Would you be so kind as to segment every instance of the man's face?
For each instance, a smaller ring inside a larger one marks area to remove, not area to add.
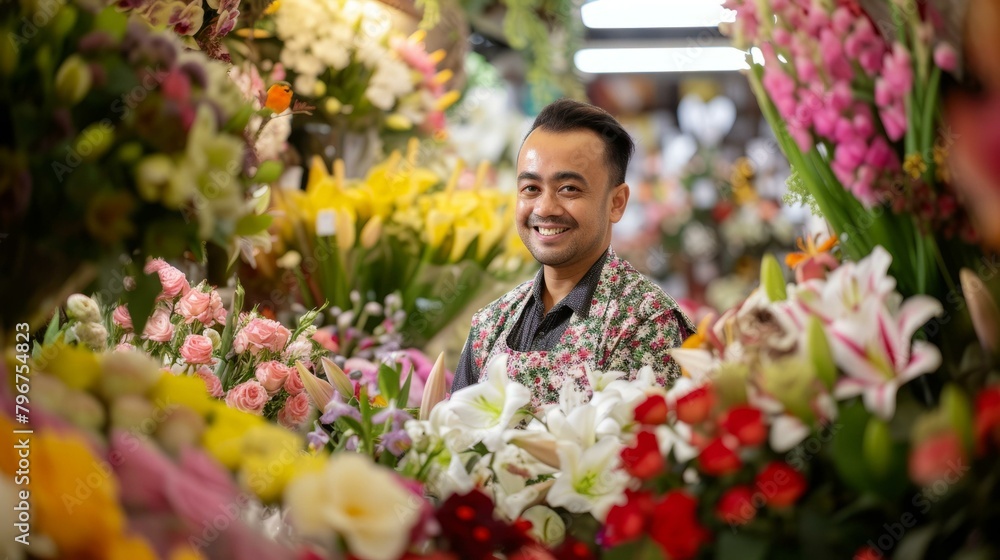
[[[610,242],[612,225],[621,219],[629,193],[627,185],[609,186],[609,171],[606,161],[604,144],[596,133],[585,129],[563,132],[553,132],[537,128],[527,138],[521,148],[517,161],[518,187],[516,222],[520,237],[535,259],[544,265],[558,268],[596,261]]]

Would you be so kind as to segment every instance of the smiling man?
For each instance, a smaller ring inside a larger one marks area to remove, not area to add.
[[[509,377],[533,389],[533,405],[555,402],[563,384],[571,382],[588,391],[589,383],[583,369],[626,372],[632,378],[642,366],[651,366],[661,383],[668,386],[680,373],[667,352],[695,330],[673,299],[611,250],[612,225],[622,218],[630,193],[624,175],[635,146],[623,127],[606,110],[564,98],[550,105],[538,115],[518,154],[516,227],[523,242],[542,267],[533,280],[525,282],[476,313],[455,377],[453,392],[480,380],[492,359],[506,354]]]

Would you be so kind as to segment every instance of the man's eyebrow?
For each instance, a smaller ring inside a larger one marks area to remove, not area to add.
[[[556,181],[575,180],[587,185],[588,183],[584,176],[579,173],[572,171],[561,171],[554,174],[552,178]],[[527,180],[541,182],[542,178],[539,174],[528,171],[523,171],[518,176],[518,181]]]

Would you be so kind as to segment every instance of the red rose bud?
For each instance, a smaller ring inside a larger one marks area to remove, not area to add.
[[[752,447],[759,445],[767,439],[768,432],[763,420],[763,414],[759,409],[746,405],[738,405],[729,410],[725,415],[720,423],[723,430],[737,438],[741,445]]]
[[[1000,449],[1000,386],[994,386],[985,389],[979,393],[976,399],[975,422],[976,448],[978,455],[985,455],[991,448],[995,450]]]
[[[763,494],[766,504],[772,507],[785,507],[794,504],[803,494],[807,487],[806,479],[801,473],[786,463],[779,461],[768,464],[757,476],[755,482],[756,488]]]
[[[690,425],[695,425],[700,423],[707,419],[715,402],[715,398],[714,393],[710,385],[706,384],[692,391],[677,399],[675,406],[678,419]]]
[[[695,557],[703,545],[710,539],[711,535],[699,522],[697,516],[697,502],[693,497],[679,490],[668,492],[657,505],[653,513],[650,533],[653,540],[660,546],[666,557],[672,560],[687,560]]]
[[[660,452],[655,434],[649,431],[643,431],[638,434],[634,445],[622,450],[621,457],[624,468],[630,475],[641,480],[647,480],[656,476],[663,470],[665,463],[663,456]]]
[[[721,496],[716,506],[715,513],[718,519],[732,526],[741,526],[753,520],[758,510],[753,504],[753,491],[749,486],[741,485],[729,489]]]
[[[736,453],[724,444],[721,438],[717,437],[708,443],[708,444],[700,453],[698,457],[699,468],[705,474],[713,476],[723,476],[738,471],[742,466],[742,462]]]
[[[602,546],[611,547],[634,540],[645,534],[654,508],[654,504],[651,493],[647,491],[638,492],[627,489],[625,493],[627,501],[624,505],[616,505],[610,509],[599,539]]]
[[[964,450],[959,436],[952,430],[946,430],[925,439],[916,445],[911,451],[909,458],[909,473],[912,480],[920,486],[928,486],[940,480],[944,480],[950,483],[957,482],[968,469],[966,465]]]
[[[661,395],[655,394],[649,396],[635,408],[634,416],[636,422],[646,425],[660,425],[666,423],[668,410],[667,404],[665,398]]]

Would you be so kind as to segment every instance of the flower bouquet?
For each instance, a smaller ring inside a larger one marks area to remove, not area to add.
[[[175,259],[187,251],[203,261],[206,241],[234,251],[237,237],[259,234],[270,222],[255,212],[259,202],[250,196],[254,169],[244,166],[250,147],[243,131],[253,111],[226,75],[227,67],[199,53],[184,50],[173,33],[156,31],[111,7],[97,10],[92,3],[72,1],[52,9],[31,3],[16,3],[0,9],[0,25],[11,32],[1,54],[0,129],[9,141],[0,151],[0,228],[6,236],[0,243],[0,264],[6,272],[0,285],[6,294],[21,294],[3,299],[2,314],[5,328],[24,320],[37,327],[66,296],[87,286],[103,272],[102,285],[110,292],[125,293],[120,278],[108,277],[122,255],[134,258],[129,268],[138,285],[126,294],[138,306],[150,309],[159,287],[137,271],[149,254]]]
[[[944,3],[908,1],[759,2],[732,0],[726,4],[738,14],[730,33],[738,47],[754,49],[749,78],[760,105],[794,171],[790,186],[815,204],[836,232],[846,257],[857,260],[871,253],[875,246],[884,246],[893,256],[892,271],[904,295],[927,293],[941,298],[958,284],[953,274],[962,266],[972,266],[981,254],[972,244],[977,236],[956,196],[948,166],[948,155],[954,139],[942,125],[941,86],[959,68],[953,38],[945,35],[944,16],[938,9]]]

